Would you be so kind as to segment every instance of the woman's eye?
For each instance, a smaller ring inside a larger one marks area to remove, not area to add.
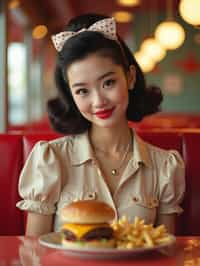
[[[103,85],[103,87],[109,87],[109,88],[113,86],[115,84],[115,80],[113,79],[108,79],[110,80],[106,80]]]
[[[81,88],[83,89],[78,89],[76,92],[77,95],[84,96],[88,94],[88,90],[86,89]]]

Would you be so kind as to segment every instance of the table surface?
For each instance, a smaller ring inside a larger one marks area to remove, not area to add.
[[[39,243],[37,238],[34,238],[22,236],[0,236],[0,266],[9,265],[38,266],[42,265],[51,266],[68,265],[79,266],[87,264],[87,266],[94,266],[98,265],[111,266],[117,265],[121,266],[132,265],[142,266],[146,265],[151,266],[155,266],[159,265],[166,266],[176,265],[177,266],[182,265],[187,266],[196,265],[200,265],[200,237],[177,237],[176,244],[169,248],[158,251],[152,251],[147,253],[139,254],[137,256],[118,259],[106,259],[84,258],[76,256],[71,256],[60,250],[45,247]]]

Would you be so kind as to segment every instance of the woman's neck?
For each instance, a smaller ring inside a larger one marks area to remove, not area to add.
[[[109,154],[115,153],[119,153],[125,150],[128,144],[130,143],[131,139],[131,131],[128,126],[127,122],[122,125],[120,123],[120,127],[107,128],[99,127],[92,127],[89,133],[91,143],[94,149],[97,149]]]

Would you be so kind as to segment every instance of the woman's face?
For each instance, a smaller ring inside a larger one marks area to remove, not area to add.
[[[67,75],[73,98],[81,114],[94,125],[102,127],[113,127],[125,120],[126,120],[126,111],[128,104],[128,89],[135,78],[135,72],[133,71],[126,76],[121,65],[116,65],[111,58],[100,56],[96,54],[92,54],[84,59],[75,62],[71,64],[67,71]]]

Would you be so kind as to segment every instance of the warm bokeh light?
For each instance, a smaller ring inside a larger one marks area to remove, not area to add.
[[[162,60],[166,55],[166,51],[163,47],[156,39],[152,38],[148,38],[144,40],[141,46],[141,48],[142,52],[143,52],[151,57],[154,61],[158,62]]]
[[[133,18],[133,14],[129,12],[123,11],[116,11],[118,12],[114,12],[112,15],[116,20],[117,22],[121,23],[125,23],[130,22]]]
[[[185,32],[182,26],[176,22],[174,21],[164,21],[158,25],[155,31],[155,37],[157,41],[159,41],[164,48],[167,49],[171,50],[176,49],[182,45],[185,39]]]
[[[11,0],[8,5],[9,10],[10,9],[13,9],[19,7],[20,3],[20,1],[18,0]]]
[[[120,5],[127,6],[134,6],[139,5],[141,1],[139,0],[118,0],[118,2]]]
[[[48,31],[47,27],[44,25],[39,25],[37,26],[33,29],[32,34],[33,38],[38,39],[44,38],[46,35]]]
[[[140,50],[141,51],[136,52],[134,55],[135,58],[137,62],[141,68],[143,72],[148,73],[146,72],[150,72],[154,69],[155,65],[155,61],[150,57],[146,54]]]
[[[200,25],[200,0],[181,0],[179,6],[179,11],[182,18],[188,23],[196,26]]]

